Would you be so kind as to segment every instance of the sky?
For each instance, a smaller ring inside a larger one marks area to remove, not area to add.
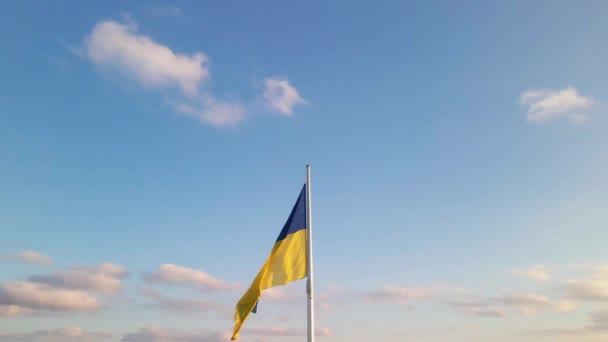
[[[605,1],[316,1],[300,2],[152,1],[148,2],[0,1],[0,233],[0,341],[224,342],[232,331],[234,306],[262,265],[297,199],[310,163],[314,238],[317,340],[341,342],[396,341],[455,342],[509,341],[594,342],[608,340],[608,214],[608,80],[606,76],[608,5]],[[264,291],[258,310],[242,328],[239,340],[246,342],[303,341],[306,329],[305,280]]]

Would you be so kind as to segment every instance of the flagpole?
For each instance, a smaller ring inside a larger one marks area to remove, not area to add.
[[[307,319],[308,323],[307,330],[307,342],[314,342],[315,338],[314,313],[314,309],[313,262],[312,225],[311,204],[310,165],[306,165],[306,172],[307,176],[306,183],[306,211],[307,215],[306,219],[307,227],[307,285]]]

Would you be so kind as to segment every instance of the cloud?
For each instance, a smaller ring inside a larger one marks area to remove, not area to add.
[[[550,280],[552,277],[547,267],[543,265],[538,264],[534,265],[528,269],[524,270],[516,270],[510,271],[512,275],[526,277],[532,280],[540,282]]]
[[[576,123],[581,123],[587,121],[590,117],[583,111],[593,105],[593,99],[580,95],[574,87],[569,87],[561,90],[551,90],[547,89],[537,90],[529,90],[523,93],[520,98],[520,104],[528,106],[527,119],[530,122],[543,122],[563,117],[565,117]]]
[[[168,263],[159,266],[156,272],[147,274],[144,276],[144,280],[152,284],[156,283],[161,284],[177,284],[190,285],[204,291],[215,290],[237,290],[241,288],[239,283],[229,283],[214,277],[207,273],[201,270],[196,270]]]
[[[24,262],[36,264],[47,265],[52,264],[53,262],[52,258],[38,252],[29,250],[27,250],[19,253],[17,256],[18,259]]]
[[[182,102],[174,104],[174,108],[176,112],[192,117],[203,123],[205,123],[215,127],[235,127],[245,119],[245,110],[241,104],[234,102],[226,102],[218,100],[208,96],[203,96],[199,101],[199,105],[197,106]]]
[[[571,312],[576,311],[577,306],[575,302],[570,300],[562,300],[555,305],[555,310],[562,313],[567,313]]]
[[[133,78],[143,86],[147,88],[157,88],[178,87],[186,94],[196,94],[201,81],[209,78],[208,59],[204,53],[197,52],[190,55],[177,53],[166,46],[155,42],[152,38],[137,33],[138,27],[133,21],[125,24],[112,21],[104,21],[96,24],[92,31],[85,39],[85,46],[86,54],[91,61],[96,64],[115,68],[126,75]]]
[[[53,330],[39,330],[31,333],[15,334],[10,333],[0,334],[0,341],[13,342],[93,342],[106,341],[110,340],[112,336],[110,334],[86,332],[77,327],[68,327],[63,329]]]
[[[0,305],[0,317],[14,317],[29,313],[31,312],[31,310],[27,308],[25,308],[15,305]]]
[[[271,288],[264,290],[262,294],[262,299],[264,300],[275,301],[280,301],[292,299],[295,297],[302,297],[292,293],[289,293],[285,290],[281,288],[275,287],[276,288]]]
[[[128,275],[128,272],[121,266],[109,263],[103,263],[93,267],[84,267],[80,266],[72,267],[60,272],[50,275],[38,275],[28,278],[32,282],[46,284],[54,287],[71,289],[86,290],[93,290],[108,294],[118,293],[122,286],[122,279]]]
[[[571,337],[576,337],[576,341],[583,341],[582,336],[594,337],[593,339],[587,341],[604,341],[606,336],[608,333],[608,310],[603,310],[589,313],[589,318],[590,322],[584,326],[569,328],[559,328],[536,330],[530,332],[537,335],[543,335],[555,337],[562,337],[566,338]]]
[[[292,336],[304,336],[307,334],[306,330],[293,328],[283,327],[269,327],[267,328],[250,328],[245,330],[244,334],[252,335],[271,336],[289,337]],[[333,336],[333,331],[328,328],[321,328],[315,330],[315,336]]]
[[[608,300],[608,268],[604,267],[597,267],[593,269],[590,279],[574,279],[568,280],[563,283],[563,286],[568,296],[573,299],[584,301],[604,301]]]
[[[202,84],[210,79],[209,59],[204,52],[183,53],[177,52],[170,47],[156,41],[151,37],[141,34],[136,23],[130,19],[125,22],[105,21],[97,23],[85,37],[82,55],[95,65],[110,70],[114,70],[146,89],[160,91],[164,93],[177,90],[170,101],[173,111],[193,118],[205,124],[220,128],[234,128],[248,117],[249,113],[239,101],[225,101],[218,99],[207,90],[202,89]],[[295,105],[305,102],[300,96],[295,88],[286,79],[268,78],[265,83],[264,99],[271,110],[291,116]],[[157,14],[181,16],[181,11],[176,7],[164,7],[151,10]]]
[[[226,307],[217,303],[196,299],[188,299],[167,297],[152,289],[141,289],[138,294],[153,300],[153,304],[149,305],[148,308],[177,312],[208,312],[226,308]]]
[[[525,315],[530,315],[547,308],[550,307],[551,303],[549,299],[543,295],[535,294],[513,294],[509,295],[505,295],[494,298],[495,302],[517,309],[521,313]]]
[[[89,311],[101,308],[101,305],[97,299],[85,292],[77,290],[59,289],[43,284],[28,282],[8,282],[10,283],[0,284],[0,305],[9,306],[16,306],[24,308],[37,309],[55,311]]]
[[[334,335],[333,330],[332,330],[329,328],[319,328],[321,329],[316,329],[315,335],[318,336],[332,336]]]
[[[369,303],[396,302],[403,305],[409,304],[413,300],[429,297],[431,293],[430,294],[430,290],[415,288],[408,288],[393,286],[387,286],[382,289],[378,291],[369,292],[363,295],[363,300]]]
[[[473,316],[480,317],[504,317],[506,314],[503,308],[498,307],[486,301],[469,299],[463,300],[449,300],[443,301],[449,305],[461,309],[465,313]]]
[[[187,332],[174,329],[167,329],[152,326],[140,329],[136,332],[127,334],[122,338],[121,342],[221,342],[229,340],[231,335],[227,332],[215,332],[211,331],[191,332]]]
[[[265,81],[265,90],[263,94],[267,106],[272,110],[287,116],[293,116],[293,107],[296,105],[306,103],[305,99],[302,99],[298,92],[286,79],[274,78],[267,78]]]
[[[608,331],[608,310],[606,310],[602,311],[592,312],[590,315],[591,323],[587,327],[587,329],[596,331],[599,330],[604,331]]]

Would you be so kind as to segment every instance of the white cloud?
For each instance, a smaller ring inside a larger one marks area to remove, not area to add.
[[[201,85],[210,78],[209,61],[205,53],[201,52],[187,53],[180,53],[148,36],[139,33],[137,24],[131,20],[124,23],[113,21],[103,21],[96,24],[84,40],[83,55],[96,65],[117,71],[146,89],[162,91],[178,89],[177,95],[170,101],[175,112],[192,117],[203,123],[216,127],[226,127],[233,128],[245,120],[249,113],[239,101],[223,101],[210,94],[208,90],[203,90]],[[265,84],[266,88],[263,95],[267,105],[274,111],[287,115],[293,115],[293,106],[305,102],[300,96],[297,91],[286,79],[268,78]],[[177,7],[157,8],[154,12],[179,16],[181,12]]]
[[[87,332],[77,327],[68,327],[63,329],[53,330],[41,330],[29,333],[19,334],[8,333],[4,334],[0,334],[0,341],[13,342],[93,342],[106,341],[110,340],[112,336],[110,334],[102,333],[97,333]]]
[[[111,21],[104,21],[97,24],[85,38],[85,45],[86,55],[93,64],[117,70],[129,78],[134,80],[147,89],[167,90],[176,88],[181,90],[184,96],[178,96],[178,100],[174,100],[174,111],[193,117],[201,122],[217,127],[233,127],[245,119],[245,111],[239,103],[231,103],[218,100],[201,90],[201,83],[209,79],[210,75],[207,56],[202,52],[187,54],[175,52],[170,47],[157,42],[150,37],[138,33],[138,27],[134,22],[122,23]]]
[[[26,308],[56,311],[88,311],[98,309],[102,306],[97,299],[85,292],[77,290],[59,289],[43,284],[28,282],[8,282],[10,283],[0,284],[0,305],[15,306]]]
[[[565,117],[576,123],[581,123],[587,121],[590,117],[583,111],[593,105],[593,99],[578,94],[577,90],[573,87],[569,87],[561,90],[551,90],[547,89],[539,90],[529,90],[523,93],[520,98],[520,103],[528,106],[527,119],[530,122],[542,122],[563,117]]]
[[[369,303],[392,302],[396,302],[403,305],[409,304],[413,300],[429,297],[431,293],[430,290],[417,288],[408,288],[393,286],[387,286],[378,291],[369,292],[363,295],[363,300]]]
[[[166,329],[152,326],[140,329],[136,332],[127,334],[122,338],[121,342],[223,342],[229,340],[232,335],[227,332],[215,332],[209,331],[193,332],[189,332],[172,329]]]
[[[52,258],[38,252],[29,250],[27,250],[19,253],[17,256],[18,259],[25,262],[36,264],[48,265],[53,263],[53,262]]]
[[[183,284],[190,285],[202,290],[236,290],[240,289],[240,284],[236,283],[229,283],[214,277],[207,273],[201,270],[197,270],[168,263],[159,266],[156,272],[145,275],[145,280],[150,283],[175,284]]]
[[[158,43],[148,36],[138,34],[135,22],[124,24],[112,21],[104,21],[97,24],[85,39],[86,54],[93,63],[116,68],[127,75],[132,77],[145,87],[152,88],[179,87],[187,94],[196,94],[201,81],[209,78],[208,57],[202,52],[193,53],[192,55],[176,53],[166,46]]]
[[[525,270],[514,270],[510,273],[514,275],[526,277],[532,280],[540,282],[550,280],[552,277],[547,267],[543,265],[537,264]]]
[[[287,116],[293,116],[293,107],[299,104],[307,103],[304,99],[302,99],[297,90],[286,79],[274,78],[267,78],[265,81],[265,90],[263,94],[267,106],[272,110]]]
[[[122,279],[128,275],[128,272],[120,266],[109,263],[103,263],[93,267],[83,267],[79,266],[69,268],[63,271],[50,275],[39,275],[30,277],[29,280],[33,282],[41,283],[56,287],[72,289],[87,290],[92,290],[102,292],[108,294],[112,294],[120,291],[122,284]]]

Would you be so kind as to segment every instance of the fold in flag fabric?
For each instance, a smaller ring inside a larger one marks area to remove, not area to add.
[[[306,185],[304,185],[296,203],[293,208],[288,219],[278,237],[270,254],[249,288],[236,305],[234,331],[231,340],[236,340],[240,329],[251,312],[256,309],[263,290],[305,278],[307,273],[306,196]]]

